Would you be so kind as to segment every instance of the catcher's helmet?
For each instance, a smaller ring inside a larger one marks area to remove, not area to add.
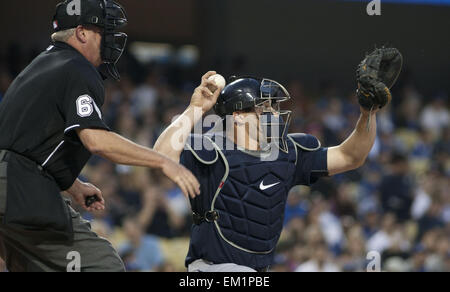
[[[127,24],[127,17],[123,8],[117,3],[111,0],[66,0],[56,5],[56,12],[53,19],[53,27],[55,31],[59,31],[77,27],[79,25],[94,25],[100,27],[103,31],[101,56],[107,71],[114,79],[119,80],[120,76],[116,67],[116,64],[123,53],[128,36],[122,32],[117,32],[117,30],[123,27]]]
[[[290,96],[286,89],[279,83],[269,79],[245,76],[246,77],[235,77],[233,76],[230,83],[224,88],[219,96],[214,109],[217,114],[222,117],[232,114],[237,111],[255,111],[259,112],[260,118],[260,124],[267,139],[273,142],[277,141],[281,149],[287,150],[286,141],[285,141],[290,121],[291,111],[285,110],[280,110],[280,103],[289,100]]]

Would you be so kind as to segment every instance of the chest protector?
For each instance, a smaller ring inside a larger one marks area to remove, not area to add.
[[[224,150],[219,147],[218,139],[224,139],[220,136],[202,136],[204,148],[212,150],[195,151],[192,147],[188,147],[200,162],[211,166],[217,163],[224,163],[225,171],[216,191],[208,201],[209,206],[203,206],[203,210],[218,212],[218,217],[214,221],[204,224],[214,224],[218,234],[228,244],[244,252],[256,254],[270,254],[275,248],[280,236],[283,226],[284,214],[288,193],[294,183],[298,151],[302,150],[311,151],[317,150],[320,146],[318,140],[312,136],[301,134],[297,134],[288,138],[288,151],[282,151],[276,148],[276,159],[268,159],[269,154],[245,152],[238,150]]]

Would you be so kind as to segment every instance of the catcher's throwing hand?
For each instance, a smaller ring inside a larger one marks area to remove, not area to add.
[[[203,113],[205,113],[211,109],[216,103],[221,91],[223,88],[217,87],[214,81],[207,79],[217,73],[214,71],[209,71],[202,77],[201,84],[195,90],[192,96],[190,104],[191,106],[198,107],[202,109]]]
[[[383,107],[390,102],[391,98],[392,98],[390,90],[395,83],[401,71],[403,60],[401,53],[395,48],[380,48],[368,55],[359,65],[357,71],[357,79],[358,85],[357,94],[359,103],[365,110],[375,110]]]

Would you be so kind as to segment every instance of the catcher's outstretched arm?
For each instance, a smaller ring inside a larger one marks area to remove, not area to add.
[[[357,71],[357,79],[358,87],[357,94],[362,113],[354,131],[342,144],[336,147],[329,148],[328,153],[328,169],[330,176],[360,167],[364,162],[370,151],[374,143],[376,135],[376,112],[388,104],[392,98],[390,90],[399,76],[402,67],[403,59],[401,54],[396,48],[381,48],[374,51],[365,58],[359,65]]]
[[[361,108],[361,115],[353,132],[343,143],[338,146],[329,148],[327,156],[328,171],[329,175],[333,175],[337,174],[358,168],[363,165],[374,143],[376,136],[376,110],[370,112]],[[371,121],[369,125],[369,129],[367,129],[367,124],[369,117]]]

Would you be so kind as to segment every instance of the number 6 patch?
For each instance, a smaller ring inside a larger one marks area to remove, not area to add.
[[[93,101],[91,97],[88,95],[83,95],[79,97],[78,98],[76,101],[77,110],[77,114],[81,117],[86,117],[90,116],[93,112],[93,104],[92,106]]]

